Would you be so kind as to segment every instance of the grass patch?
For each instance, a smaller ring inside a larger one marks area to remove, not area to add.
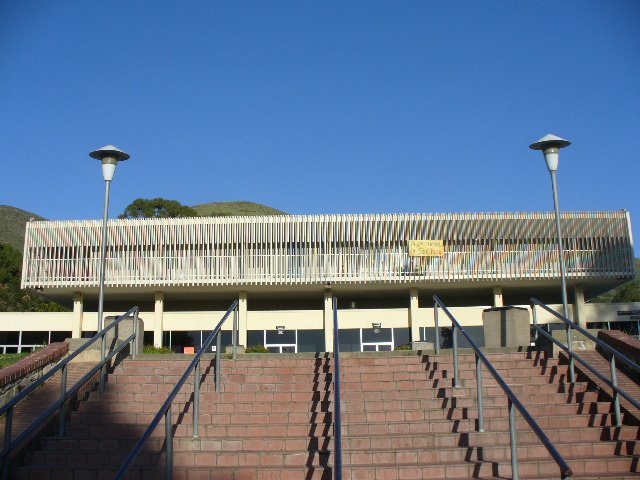
[[[151,345],[145,345],[143,348],[143,353],[146,354],[170,354],[174,353],[170,348],[166,347],[158,347]]]
[[[245,353],[269,353],[268,349],[262,345],[253,345],[255,346],[250,346],[245,349]]]
[[[15,363],[31,354],[33,352],[22,352],[24,353],[6,354],[0,354],[0,369],[6,367]]]

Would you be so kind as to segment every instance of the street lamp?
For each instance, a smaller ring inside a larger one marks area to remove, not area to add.
[[[554,203],[556,223],[559,260],[562,286],[563,315],[567,318],[569,313],[568,308],[566,285],[566,273],[563,253],[560,214],[557,186],[557,173],[560,149],[569,146],[571,142],[551,134],[547,134],[536,142],[530,145],[530,149],[543,151],[546,163],[551,176]]]
[[[100,160],[102,164],[102,170],[105,183],[105,192],[104,209],[102,231],[102,238],[100,267],[98,319],[98,332],[104,328],[104,295],[105,269],[107,234],[107,227],[110,187],[110,184],[114,175],[117,162],[126,160],[130,158],[129,154],[112,145],[108,145],[89,153],[90,157]]]
[[[554,203],[557,235],[557,242],[561,279],[562,291],[563,313],[564,317],[569,319],[569,313],[567,297],[566,280],[566,272],[563,252],[560,213],[557,186],[557,173],[560,149],[568,146],[572,143],[567,140],[551,134],[547,134],[529,147],[534,150],[540,150],[543,152],[547,166],[551,176]],[[573,357],[571,354],[572,350],[572,338],[570,325],[566,324],[567,341],[570,357],[570,381],[575,383],[575,377]]]

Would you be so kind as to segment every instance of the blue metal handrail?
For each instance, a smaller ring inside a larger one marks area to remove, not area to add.
[[[0,455],[2,463],[2,479],[7,480],[12,452],[33,434],[55,411],[59,409],[59,435],[63,437],[65,430],[66,402],[74,395],[99,371],[104,371],[110,360],[122,351],[125,347],[129,346],[131,354],[137,351],[138,343],[138,318],[139,308],[136,306],[117,318],[110,324],[97,333],[88,341],[78,349],[60,361],[57,365],[35,382],[24,389],[0,409],[0,416],[6,414],[4,438],[4,447]],[[12,424],[14,408],[17,404],[52,377],[62,369],[61,392],[60,397],[48,408],[42,413],[20,434],[12,441]],[[67,368],[68,364],[91,345],[99,339],[102,339],[102,350],[101,361],[88,372],[71,388],[67,390]],[[133,333],[128,337],[108,355],[104,357],[106,334],[133,314],[134,318]],[[101,375],[101,388],[104,387],[105,376]]]
[[[453,386],[458,388],[458,353],[457,330],[461,333],[470,344],[475,353],[476,365],[476,379],[478,414],[478,432],[484,432],[484,422],[481,363],[484,364],[508,398],[509,425],[511,448],[511,456],[512,476],[513,480],[519,480],[517,453],[515,409],[517,409],[545,447],[560,469],[562,479],[568,478],[572,475],[573,471],[548,437],[494,367],[436,294],[432,296],[435,302],[434,315],[436,334],[436,353],[439,353],[439,338],[438,309],[441,308],[453,324],[454,373]]]
[[[200,368],[200,361],[203,353],[209,349],[215,338],[216,342],[215,369],[215,381],[216,391],[220,392],[221,344],[221,328],[231,313],[236,311],[239,302],[235,300],[218,323],[193,359],[176,385],[170,393],[145,431],[127,457],[115,475],[113,480],[122,479],[163,417],[165,417],[165,439],[166,453],[165,478],[168,480],[172,479],[173,469],[173,440],[171,407],[173,401],[186,382],[190,374],[194,370],[194,403],[193,426],[194,438],[198,436],[199,414]],[[237,326],[236,314],[234,315],[234,330]],[[233,342],[238,338],[235,331],[232,336]],[[235,343],[233,347],[235,356]]]
[[[621,426],[622,422],[619,397],[621,396],[628,400],[632,405],[640,410],[640,402],[633,397],[617,385],[616,359],[620,360],[636,372],[640,374],[640,366],[614,348],[599,339],[583,328],[556,311],[552,309],[542,302],[532,297],[530,299],[532,311],[535,336],[537,341],[537,335],[541,334],[568,354],[570,360],[574,359],[581,363],[602,381],[612,388],[612,396],[614,403],[614,409],[616,426]],[[569,342],[572,336],[568,335],[568,345],[561,344],[563,343],[555,338],[538,325],[535,306],[538,306],[562,321],[567,327],[567,333],[574,329],[603,349],[610,353],[610,373],[611,379],[607,377],[590,364],[587,360],[576,354]]]
[[[338,315],[337,298],[333,297],[333,313],[334,343],[334,362],[335,366],[334,391],[335,415],[334,424],[334,455],[335,459],[334,466],[334,480],[342,480],[342,438],[341,415],[340,369],[339,327],[338,320]]]

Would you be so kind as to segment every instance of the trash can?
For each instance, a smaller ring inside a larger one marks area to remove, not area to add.
[[[528,309],[522,307],[508,306],[503,307],[496,307],[483,310],[482,316],[484,329],[485,347],[509,347],[530,346],[530,317]]]

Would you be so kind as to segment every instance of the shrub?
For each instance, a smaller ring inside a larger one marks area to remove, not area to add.
[[[411,345],[409,344],[403,344],[405,345],[400,345],[394,348],[395,351],[407,351],[411,350]]]
[[[174,353],[170,348],[166,347],[157,347],[153,345],[145,345],[143,349],[144,354],[169,354]]]
[[[249,346],[245,349],[245,353],[269,353],[268,349],[262,345],[255,345],[253,346]]]

